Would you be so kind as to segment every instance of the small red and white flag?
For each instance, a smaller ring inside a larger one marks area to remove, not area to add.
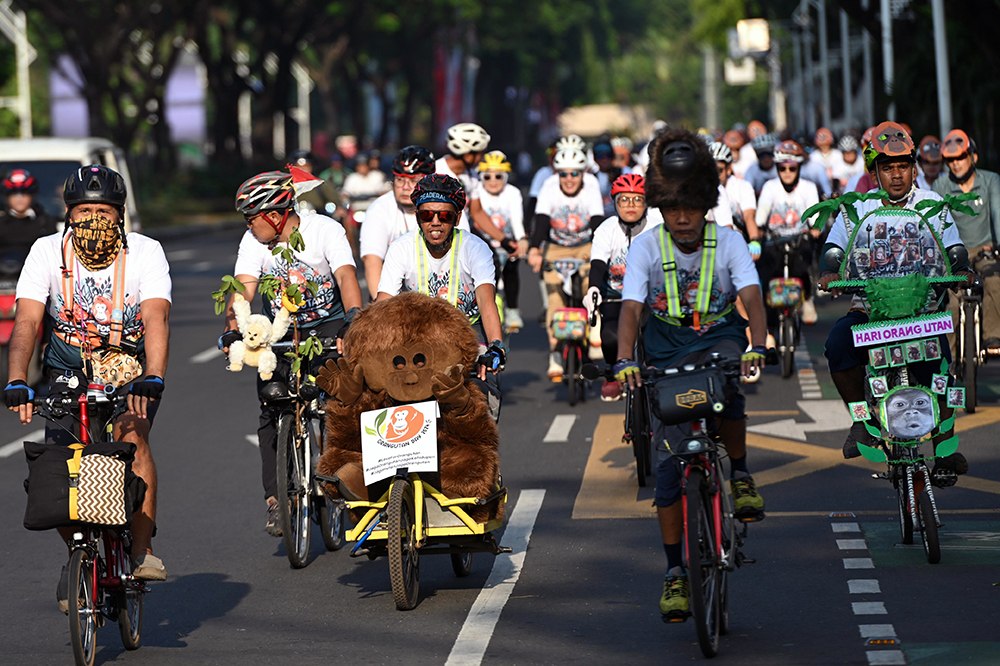
[[[293,187],[297,198],[303,194],[312,190],[322,185],[324,180],[300,168],[290,165],[286,165],[293,179]]]

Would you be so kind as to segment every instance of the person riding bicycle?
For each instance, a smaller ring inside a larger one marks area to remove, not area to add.
[[[757,155],[757,162],[748,166],[743,178],[754,187],[755,194],[759,197],[765,183],[778,175],[774,162],[774,148],[777,143],[777,137],[772,134],[762,134],[753,139],[751,144]]]
[[[492,151],[485,154],[478,167],[480,177],[479,200],[483,210],[491,219],[495,227],[504,233],[505,238],[502,242],[490,239],[489,244],[498,258],[502,253],[506,259],[502,271],[505,301],[504,323],[508,330],[520,330],[524,325],[518,306],[520,285],[518,257],[527,254],[528,242],[523,223],[523,199],[519,189],[507,182],[513,166],[502,151]]]
[[[843,162],[843,157],[839,148],[833,146],[835,138],[831,130],[825,127],[821,127],[815,133],[813,140],[813,144],[816,148],[809,154],[809,161],[815,162],[822,165],[830,182],[835,178],[834,173],[835,169]]]
[[[850,179],[844,189],[847,192],[858,192],[865,193],[870,191],[876,184],[872,179],[871,175],[866,166],[862,173],[857,174]],[[860,145],[863,155],[865,150],[870,146],[873,134],[876,128],[874,126],[868,128],[863,134],[860,141]]]
[[[475,172],[489,144],[490,136],[485,129],[475,123],[460,123],[449,128],[447,132],[447,154],[435,161],[435,173],[447,175],[460,181],[467,196],[467,213],[473,226],[485,237],[502,243],[505,237],[503,232],[495,226],[489,216],[484,211],[479,199],[479,182]],[[520,256],[516,247],[513,254]]]
[[[913,208],[918,201],[942,199],[937,193],[917,188],[915,182],[916,152],[911,138],[898,123],[884,122],[875,127],[872,138],[863,156],[875,187],[872,191],[885,190],[887,198],[854,203],[859,220],[873,210],[886,206]],[[825,352],[834,384],[845,403],[865,401],[865,367],[869,361],[867,349],[854,346],[851,327],[869,322],[863,300],[856,296],[849,312],[834,324],[826,341]],[[928,220],[940,238],[949,258],[955,256],[951,266],[953,273],[968,272],[968,256],[950,212]],[[831,248],[846,251],[849,241],[846,224],[841,213],[833,223],[821,256],[819,286],[826,291],[830,282],[840,279],[840,267],[827,264]],[[844,458],[854,458],[860,455],[857,443],[872,445],[872,440],[862,422],[854,422],[843,447]],[[935,462],[963,475],[969,467],[961,453],[956,453],[946,459]],[[926,362],[912,366],[921,382],[930,386],[931,375],[937,372],[938,363]],[[952,358],[945,345],[942,354],[949,362]]]
[[[295,208],[295,191],[291,174],[271,171],[253,176],[239,186],[234,207],[246,218],[247,230],[241,240],[233,274],[244,286],[243,299],[252,304],[262,277],[271,275],[281,281],[282,287],[273,300],[261,294],[264,314],[272,320],[282,306],[282,294],[288,286],[297,285],[305,301],[292,315],[300,338],[313,334],[325,338],[342,339],[349,324],[360,310],[362,303],[352,252],[343,227],[331,218],[315,213],[298,213]],[[273,536],[282,537],[277,496],[277,418],[267,400],[287,395],[291,361],[283,354],[277,354],[277,366],[270,380],[257,379],[257,392],[260,403],[258,435],[263,486],[267,509],[266,531]],[[226,314],[225,330],[219,340],[219,347],[228,354],[230,344],[241,339],[231,298]],[[293,251],[291,263],[271,252],[281,244],[286,244],[297,230],[305,247]],[[282,341],[292,340],[295,332],[290,328]],[[319,286],[314,294],[308,287],[309,281]],[[324,349],[324,359],[336,350]],[[322,365],[322,361],[314,359],[314,364]]]
[[[942,144],[942,155],[949,170],[948,178],[938,178],[934,184],[934,191],[940,195],[974,193],[979,196],[965,203],[978,215],[971,215],[958,211],[952,213],[961,239],[970,252],[970,264],[983,281],[982,312],[982,337],[989,354],[1000,354],[1000,264],[994,256],[1000,234],[1000,174],[977,168],[978,156],[975,144],[962,129],[954,129],[947,134]],[[953,312],[957,330],[959,299],[952,293],[949,300],[949,307]]]
[[[594,232],[589,277],[589,287],[584,299],[584,305],[590,313],[597,307],[601,316],[601,347],[604,358],[609,367],[617,361],[618,343],[618,329],[621,303],[604,303],[605,299],[621,299],[629,250],[634,240],[648,230],[656,228],[663,221],[653,222],[647,215],[644,178],[636,174],[623,174],[614,181],[611,193],[615,204],[617,215],[605,219]],[[601,388],[601,399],[605,401],[618,400],[622,394],[616,381],[607,380]]]
[[[718,199],[718,178],[715,162],[703,141],[686,129],[669,129],[654,140],[645,186],[647,205],[661,209],[665,224],[636,238],[630,249],[624,283],[615,377],[623,388],[641,385],[640,368],[632,356],[642,310],[648,306],[652,311],[643,340],[648,364],[661,369],[705,362],[715,352],[730,360],[741,360],[743,374],[748,376],[752,368],[762,369],[766,332],[763,302],[757,274],[745,241],[737,231],[706,222],[705,216]],[[659,608],[666,618],[684,617],[688,612],[688,585],[682,559],[681,485],[676,464],[665,445],[675,444],[686,435],[680,427],[665,427],[654,415],[653,430],[659,456],[655,499],[668,567]],[[727,403],[719,429],[731,462],[731,483],[737,517],[760,518],[765,506],[747,469],[744,398],[733,383],[726,384]],[[746,353],[746,322],[733,307],[738,294],[750,315],[753,348]]]
[[[932,190],[940,175],[944,165],[944,161],[941,151],[941,142],[936,136],[928,135],[923,138],[918,146],[917,155],[918,172],[917,181],[917,187],[926,190]]]
[[[360,234],[360,254],[363,264],[368,291],[372,302],[376,299],[384,260],[390,244],[401,236],[417,229],[416,209],[410,197],[417,184],[424,176],[434,173],[434,156],[428,149],[414,145],[403,148],[395,155],[392,166],[393,175],[392,190],[375,200],[369,207]],[[466,231],[470,229],[467,215],[462,214],[458,227]]]
[[[380,170],[371,168],[369,157],[366,153],[360,153],[356,156],[354,171],[346,176],[342,189],[343,196],[347,198],[351,205],[355,205],[359,201],[366,201],[374,199],[386,192],[389,187],[385,174]]]
[[[134,514],[132,523],[134,576],[147,580],[166,580],[166,570],[161,560],[153,555],[151,541],[155,529],[157,477],[149,442],[150,428],[160,404],[167,362],[171,284],[168,264],[160,243],[143,235],[124,232],[124,212],[127,194],[123,176],[103,165],[82,166],[66,179],[63,195],[67,208],[64,232],[41,237],[32,246],[18,281],[16,320],[10,346],[9,382],[4,392],[6,405],[26,424],[31,421],[33,391],[26,383],[27,369],[40,328],[46,321],[49,333],[42,362],[47,370],[49,395],[84,389],[94,376],[114,385],[105,370],[115,366],[127,369],[133,378],[127,389],[128,412],[115,420],[115,440],[136,444],[133,471],[146,482],[147,488],[141,511]],[[46,426],[45,442],[65,446],[77,440],[56,424]],[[57,593],[61,609],[66,610],[67,576],[65,567]],[[73,528],[58,529],[64,541],[71,537]],[[67,416],[65,426],[71,428],[74,422]]]
[[[11,171],[0,183],[5,204],[0,212],[0,235],[4,240],[4,248],[0,253],[14,253],[25,256],[38,238],[57,232],[56,221],[35,199],[39,186],[37,179],[29,171],[17,168]]]
[[[847,184],[854,176],[859,175],[864,171],[864,163],[860,155],[860,146],[856,137],[850,134],[844,134],[838,144],[842,159],[834,167],[832,176],[835,182],[835,190],[839,195],[847,190]]]
[[[743,234],[745,239],[750,243],[750,250],[756,262],[760,254],[759,244],[753,245],[753,241],[759,241],[760,234],[756,223],[755,214],[757,203],[753,188],[748,182],[734,175],[733,164],[733,154],[729,146],[723,143],[714,142],[708,146],[716,162],[720,183],[724,189],[731,207],[733,223]]]
[[[586,261],[590,260],[592,233],[604,219],[604,211],[599,188],[586,188],[584,178],[587,161],[585,154],[579,149],[569,149],[558,152],[553,162],[558,182],[549,180],[543,188],[538,201],[527,261],[535,273],[542,271],[544,261],[552,262],[562,259],[576,259]],[[568,305],[563,298],[563,277],[556,271],[548,271],[543,274],[547,297],[546,308],[546,327],[548,332],[550,356],[547,374],[552,381],[561,381],[563,373],[562,358],[556,350],[558,340],[551,334],[553,312]],[[585,279],[590,267],[585,263],[580,270],[580,277]],[[541,247],[544,242],[547,246],[543,254]]]
[[[633,172],[629,166],[620,167],[616,166],[613,140],[610,136],[604,135],[595,141],[592,152],[594,161],[597,167],[595,175],[598,181],[601,192],[605,216],[615,215],[616,208],[611,192],[613,183],[620,175]]]
[[[811,237],[818,237],[819,231],[811,229],[801,218],[804,211],[820,200],[815,183],[801,178],[800,170],[804,159],[803,150],[796,142],[789,140],[780,143],[775,149],[774,157],[778,177],[767,182],[760,195],[756,212],[757,227],[763,231],[766,239],[758,266],[762,288],[767,289],[770,279],[781,276],[783,272],[783,252],[777,241],[794,237],[806,236],[790,258],[789,276],[803,280],[802,320],[806,324],[814,324],[818,318],[813,300],[811,280],[809,269],[812,259],[812,248]],[[778,324],[778,312],[772,308],[767,308],[768,328],[773,334]]]

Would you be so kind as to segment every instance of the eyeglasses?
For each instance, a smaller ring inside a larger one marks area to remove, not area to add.
[[[780,166],[776,168],[780,172],[796,172],[800,169],[796,166]]]
[[[562,171],[558,173],[559,178],[567,178],[571,177],[575,178],[580,176],[580,171],[572,171],[568,172]]]
[[[481,175],[481,181],[488,182],[494,180],[500,181],[505,180],[504,175],[500,174],[495,174],[485,173]]]
[[[422,222],[432,222],[437,217],[442,223],[449,224],[454,224],[457,218],[457,212],[446,210],[417,210],[417,218]]]
[[[620,195],[617,199],[618,204],[633,205],[645,205],[645,197],[642,195],[636,195],[632,196]]]

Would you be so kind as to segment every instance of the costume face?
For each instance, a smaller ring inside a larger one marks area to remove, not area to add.
[[[435,373],[443,372],[449,367],[462,363],[462,352],[454,345],[444,345],[418,341],[392,350],[384,350],[358,359],[364,370],[366,383],[374,391],[386,390],[392,399],[401,402],[409,402],[432,399],[432,378]]]
[[[887,428],[890,434],[900,438],[915,439],[930,433],[934,426],[934,416],[932,398],[924,391],[917,389],[904,389],[895,393],[887,399],[885,407],[886,413]]]
[[[73,230],[72,241],[75,252],[81,263],[88,269],[93,271],[102,269],[110,265],[114,260],[122,246],[123,242],[119,229],[119,219],[118,212],[114,207],[104,204],[80,204],[70,211],[69,222]]]

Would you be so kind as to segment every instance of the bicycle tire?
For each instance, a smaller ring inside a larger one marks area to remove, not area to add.
[[[645,487],[647,483],[646,478],[651,474],[650,449],[650,442],[651,438],[649,425],[644,408],[644,389],[640,387],[628,393],[631,401],[629,406],[632,410],[632,431],[630,435],[636,460],[637,480],[639,487]]]
[[[453,570],[456,576],[461,578],[471,575],[472,559],[473,553],[454,553],[450,555]]]
[[[702,469],[692,468],[686,486],[687,507],[685,540],[690,594],[689,601],[701,650],[706,657],[713,658],[718,652],[720,623],[719,568],[713,533],[713,521],[711,515],[710,493]]]
[[[308,486],[303,481],[303,470],[308,469],[304,454],[304,448],[297,443],[296,415],[287,411],[280,416],[277,438],[277,497],[279,505],[279,518],[287,557],[292,567],[297,569],[307,566],[311,540],[310,507],[311,496]]]
[[[129,651],[138,649],[141,639],[143,612],[143,601],[144,595],[142,590],[125,588],[115,594],[115,602],[117,609],[117,620],[123,645]],[[126,570],[121,573],[129,574],[128,578],[131,579],[132,568],[130,554],[124,551],[126,545],[119,539],[116,547],[122,550],[120,560]],[[131,585],[133,581],[129,580],[127,585]]]
[[[322,540],[327,550],[331,552],[341,549],[344,544],[345,520],[345,513],[343,505],[323,497],[315,501],[318,510]]]
[[[387,545],[391,586],[397,610],[411,610],[417,605],[419,590],[419,553],[416,546],[416,530],[412,491],[409,481],[397,478],[392,484],[387,507]]]
[[[941,554],[937,525],[928,493],[925,489],[916,498],[918,509],[918,518],[920,522],[922,540],[929,564],[936,564],[940,562]]]
[[[70,556],[68,582],[68,611],[70,635],[70,641],[75,662],[79,666],[93,666],[96,654],[96,635],[99,610],[96,605],[94,585],[96,560],[90,557],[83,548],[76,548]]]
[[[977,374],[978,370],[977,355],[978,345],[976,320],[978,303],[971,301],[965,301],[963,305],[965,309],[965,324],[963,332],[963,379],[965,386],[965,413],[970,414],[975,413],[977,402]]]
[[[905,546],[913,544],[913,521],[909,506],[908,492],[905,477],[900,473],[901,477],[896,483],[899,516],[900,520],[900,527],[902,542]]]
[[[781,339],[778,344],[782,349],[781,366],[782,364],[782,376],[785,380],[791,377],[794,371],[794,343],[795,337],[794,322],[791,316],[786,315],[782,319],[780,333]]]
[[[576,374],[577,370],[576,365],[577,358],[575,353],[576,345],[567,345],[564,366],[564,378],[568,393],[569,406],[575,406],[577,401],[577,378]]]

